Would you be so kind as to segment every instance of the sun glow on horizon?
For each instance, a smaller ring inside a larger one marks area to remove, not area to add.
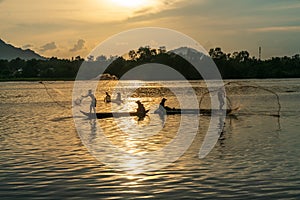
[[[144,7],[150,4],[150,1],[148,0],[125,0],[127,1],[123,0],[111,0],[111,2],[119,6],[130,8],[137,8]]]

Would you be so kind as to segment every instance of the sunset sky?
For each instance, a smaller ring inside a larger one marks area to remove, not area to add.
[[[29,48],[44,56],[53,56],[64,58],[80,55],[84,57],[101,42],[115,34],[132,28],[151,27],[160,27],[172,29],[184,33],[197,41],[207,50],[214,47],[220,47],[226,52],[248,50],[252,56],[258,57],[258,47],[262,46],[262,58],[285,55],[290,56],[300,52],[300,0],[294,0],[175,0],[67,0],[53,0],[49,1],[37,0],[0,0],[0,38],[6,42],[18,47]]]

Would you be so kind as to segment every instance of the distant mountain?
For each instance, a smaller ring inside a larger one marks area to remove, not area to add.
[[[216,79],[220,79],[220,72],[218,68],[212,58],[207,54],[203,52],[187,47],[180,47],[180,48],[170,51],[179,55],[185,59],[195,67],[200,73],[202,78],[206,80]],[[190,72],[192,73],[188,73],[187,77],[189,78],[192,77],[194,72]]]
[[[207,55],[197,50],[187,47],[182,47],[178,48],[170,51],[177,54],[185,58],[186,60],[188,57],[188,60],[192,60],[201,58],[202,59],[212,59],[208,56],[210,55]]]
[[[20,48],[15,47],[12,45],[6,43],[2,40],[0,38],[0,59],[9,60],[11,60],[19,57],[20,58],[25,60],[36,59],[46,59],[43,57],[31,50],[30,49],[24,50]]]

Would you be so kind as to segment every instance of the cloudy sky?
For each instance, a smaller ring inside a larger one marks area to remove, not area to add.
[[[80,55],[84,57],[95,47],[104,40],[118,33],[129,29],[153,26],[172,29],[184,33],[198,42],[207,50],[214,47],[220,47],[226,52],[248,50],[252,56],[258,57],[258,47],[262,46],[262,57],[267,58],[286,55],[290,56],[300,52],[300,0],[125,0],[53,0],[49,1],[33,0],[0,0],[0,38],[4,41],[19,47],[30,48],[44,56],[54,56],[64,58]]]

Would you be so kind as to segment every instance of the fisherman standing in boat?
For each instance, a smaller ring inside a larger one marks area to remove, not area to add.
[[[219,109],[222,110],[225,103],[225,95],[223,89],[219,89],[218,94],[218,98],[220,105],[219,104]]]
[[[82,95],[83,98],[90,97],[91,99],[90,109],[90,113],[92,113],[92,109],[95,114],[96,112],[96,108],[95,110],[97,101],[95,95],[93,94],[91,88],[89,91],[88,89],[88,94],[86,95]]]
[[[111,102],[111,97],[108,93],[107,91],[106,93],[106,97],[104,98],[104,102],[109,103]]]

